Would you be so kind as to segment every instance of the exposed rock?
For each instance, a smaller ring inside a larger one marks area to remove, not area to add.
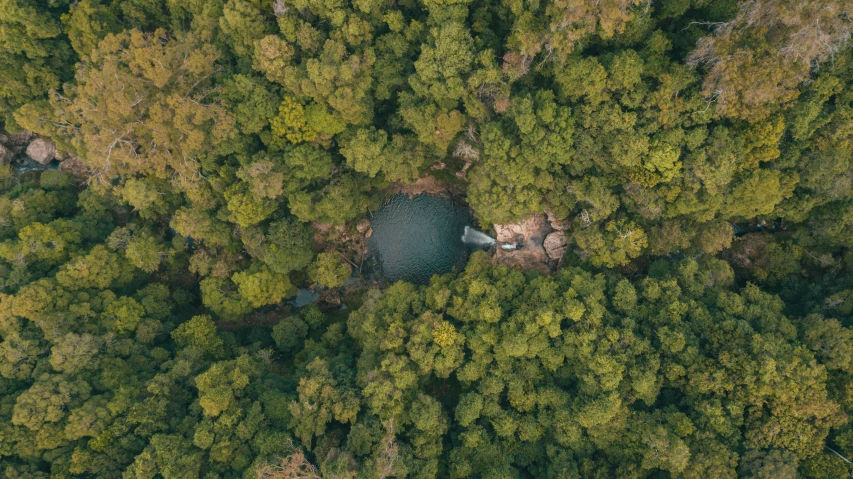
[[[57,151],[56,149],[56,145],[49,141],[39,138],[30,143],[26,150],[26,154],[35,161],[43,165],[46,165],[52,161],[56,156]]]
[[[273,3],[273,11],[275,16],[278,17],[284,16],[287,13],[288,9],[283,0],[275,0]]]
[[[365,234],[370,228],[370,221],[367,219],[361,219],[356,226],[357,231],[361,234]]]
[[[373,232],[372,228],[368,228],[368,229],[365,235],[365,238],[370,238],[372,236]]]
[[[9,134],[9,141],[16,144],[27,144],[35,137],[34,133],[28,130],[24,130],[13,134]]]
[[[439,195],[448,191],[448,186],[434,177],[430,176],[425,176],[412,183],[405,184],[397,183],[392,185],[389,189],[389,193],[394,194],[407,194],[410,198],[423,193]]]
[[[525,244],[532,242],[541,245],[542,239],[548,230],[548,226],[545,215],[532,215],[516,223],[501,225],[494,225],[498,242],[512,243],[517,241],[519,236],[523,237]]]
[[[492,259],[497,263],[526,270],[534,270],[547,275],[550,271],[546,263],[548,258],[543,245],[543,238],[550,229],[545,215],[533,215],[514,224],[494,225],[497,239],[499,243],[521,244],[519,248],[512,250],[505,250],[498,247]]]
[[[88,172],[88,168],[84,164],[82,160],[78,157],[71,157],[61,161],[58,167],[59,170],[79,178],[85,178]]]
[[[0,164],[9,164],[14,157],[14,152],[6,147],[0,143]]]
[[[567,247],[567,241],[565,233],[561,231],[557,231],[550,233],[545,237],[543,246],[549,258],[553,261],[558,261],[565,254]]]
[[[331,224],[314,221],[311,223],[312,233],[312,239],[315,245],[321,246],[328,250],[336,250],[345,258],[353,263],[360,263],[367,251],[367,247],[364,235],[352,230],[352,225],[347,225],[335,226]],[[367,234],[371,234],[369,229]]]
[[[7,141],[3,143],[10,149],[17,154],[24,150],[34,136],[34,133],[27,130],[14,134],[7,134]]]
[[[552,229],[559,231],[564,231],[569,229],[570,225],[568,219],[561,219],[556,217],[551,211],[547,211],[546,214],[550,225]]]
[[[331,306],[340,306],[342,303],[340,292],[338,289],[325,289],[319,290],[320,296],[320,301],[325,304]]]
[[[546,210],[545,213],[549,223],[552,223],[556,221],[557,220],[556,216],[552,211],[548,210]]]

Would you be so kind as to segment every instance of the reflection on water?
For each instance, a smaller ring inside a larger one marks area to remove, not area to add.
[[[470,220],[468,210],[448,199],[434,195],[422,194],[410,198],[406,195],[400,194],[391,197],[370,219],[373,232],[368,241],[372,254],[378,259],[385,278],[391,281],[402,280],[423,284],[428,282],[432,275],[448,273],[455,267],[463,267],[471,250],[462,242],[463,230]]]

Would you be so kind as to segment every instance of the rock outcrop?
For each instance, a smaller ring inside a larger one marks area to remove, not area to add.
[[[365,234],[371,227],[370,221],[366,218],[359,221],[356,226],[357,231],[361,234]]]
[[[522,244],[519,248],[512,250],[505,250],[498,247],[493,257],[493,261],[497,263],[526,270],[534,270],[544,274],[550,274],[550,269],[547,264],[547,256],[543,244],[543,239],[550,230],[546,215],[532,215],[515,223],[494,226],[498,243]]]
[[[546,215],[550,225],[552,229],[559,231],[564,231],[570,229],[570,224],[569,220],[557,218],[551,211],[546,211]]]
[[[26,130],[13,134],[6,134],[7,140],[3,142],[6,147],[13,151],[16,155],[23,152],[34,136],[32,132]]]
[[[565,253],[567,248],[567,239],[565,233],[561,231],[554,231],[547,235],[544,240],[543,246],[549,258],[553,261],[559,261]]]
[[[35,161],[43,165],[46,165],[52,161],[56,156],[57,150],[55,144],[42,138],[38,138],[30,143],[26,150],[26,154]]]
[[[0,164],[9,164],[15,156],[14,152],[2,144],[0,144]]]
[[[79,178],[85,178],[88,172],[88,168],[84,164],[82,160],[78,157],[70,157],[61,161],[58,167],[59,170]]]

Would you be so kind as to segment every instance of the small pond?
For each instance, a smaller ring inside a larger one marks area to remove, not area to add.
[[[404,280],[425,285],[434,274],[444,274],[452,271],[454,267],[462,269],[471,251],[461,240],[465,226],[470,224],[471,219],[467,208],[443,197],[426,194],[410,197],[404,194],[391,196],[370,218],[373,234],[367,239],[371,252],[378,262],[385,279],[391,281]]]

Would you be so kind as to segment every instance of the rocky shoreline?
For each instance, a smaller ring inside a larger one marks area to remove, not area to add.
[[[533,270],[543,274],[549,274],[559,266],[563,257],[567,250],[567,242],[566,231],[570,225],[564,220],[557,219],[553,214],[548,212],[541,214],[535,214],[517,222],[493,226],[498,244],[515,244],[519,246],[514,249],[506,250],[498,246],[492,260],[496,263],[527,270]]]

